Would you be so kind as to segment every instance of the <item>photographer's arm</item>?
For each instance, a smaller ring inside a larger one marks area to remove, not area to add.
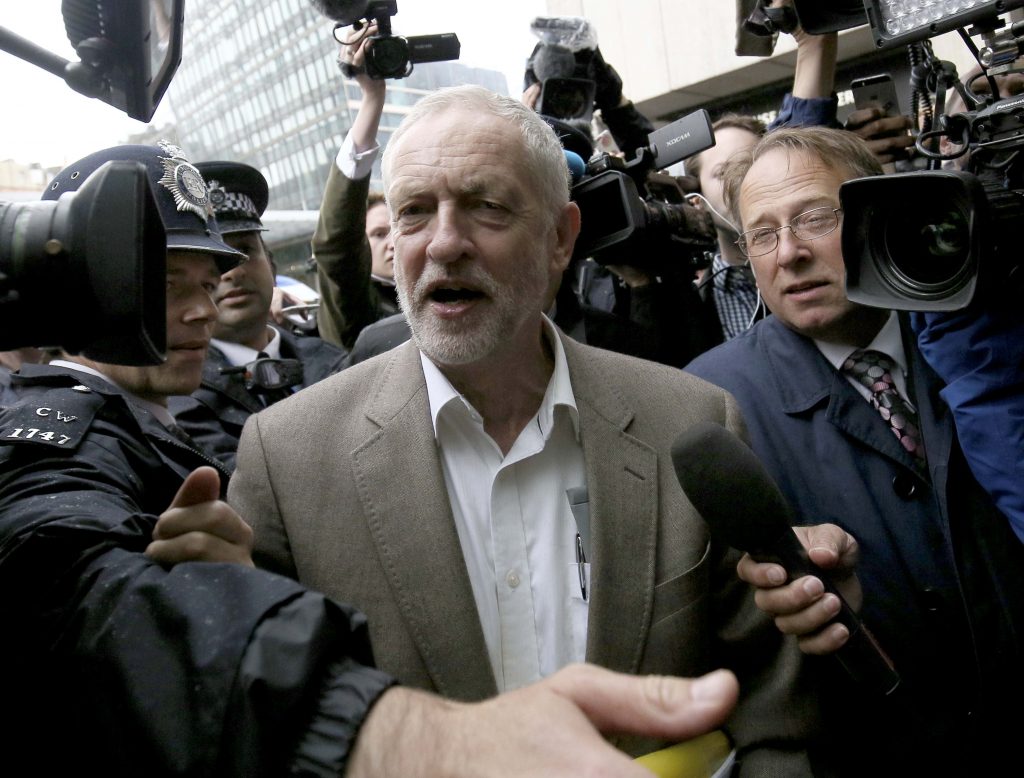
[[[362,90],[363,98],[352,126],[329,173],[317,227],[312,240],[312,252],[317,265],[318,283],[321,297],[318,319],[320,337],[336,345],[351,348],[362,328],[377,319],[377,302],[370,278],[372,261],[370,248],[365,232],[367,200],[370,173],[378,151],[376,138],[385,101],[385,82],[360,74],[355,78]],[[364,56],[363,45],[355,46],[342,46],[341,56],[356,67],[362,66]],[[367,36],[374,31],[372,24]]]
[[[797,54],[792,91],[784,96],[782,107],[769,129],[785,126],[820,126],[839,127],[836,117],[838,102],[834,89],[834,80],[837,56],[837,34],[809,35],[799,26],[791,33],[797,45]],[[792,0],[773,0],[772,7],[792,6]]]
[[[601,112],[601,116],[615,140],[620,150],[626,153],[627,158],[631,157],[636,149],[648,145],[648,135],[654,131],[654,126],[647,117],[643,116],[623,93],[623,86],[621,78],[612,66],[605,62],[599,48],[594,51],[592,63],[592,75],[596,83],[595,106]]]

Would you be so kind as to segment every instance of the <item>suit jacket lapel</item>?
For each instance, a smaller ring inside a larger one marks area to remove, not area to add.
[[[451,509],[431,422],[427,392],[417,349],[410,341],[395,351],[372,389],[367,415],[380,429],[352,453],[356,481],[369,528],[398,606],[439,693],[458,699],[478,699],[498,693]]]
[[[658,519],[658,460],[657,453],[626,432],[635,414],[624,397],[608,387],[608,377],[594,366],[590,354],[583,353],[581,346],[562,336],[579,413],[581,437],[585,458],[593,540],[592,575],[595,593],[590,604],[586,660],[622,672],[637,673],[646,644],[654,596]]]

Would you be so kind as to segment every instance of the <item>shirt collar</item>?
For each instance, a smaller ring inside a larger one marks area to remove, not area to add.
[[[239,366],[247,364],[256,360],[261,352],[241,344],[224,341],[217,339],[212,339],[210,343],[218,349],[232,366]],[[272,327],[267,327],[272,336],[270,342],[261,350],[268,358],[281,359],[281,337],[279,332]]]
[[[577,407],[572,389],[568,365],[564,349],[554,325],[547,317],[543,316],[543,330],[552,349],[554,360],[554,368],[537,415],[538,424],[545,439],[549,437],[554,421],[554,412],[557,407],[565,408],[572,423],[577,440],[579,440],[579,420]],[[458,401],[472,419],[482,424],[482,417],[466,398],[455,389],[441,371],[421,350],[420,358],[426,382],[432,422],[436,440],[438,432],[438,420],[440,413],[450,404]]]
[[[734,286],[754,288],[754,284],[750,272],[745,265],[732,265],[725,260],[721,253],[716,253],[713,259],[710,270],[714,287],[722,291],[727,291]]]
[[[898,318],[895,312],[892,312],[886,322],[865,350],[871,350],[880,352],[891,358],[905,375],[907,369],[907,361],[902,339]],[[860,349],[843,344],[829,343],[815,339],[814,343],[822,354],[836,369],[841,371],[843,364],[849,356]]]
[[[133,403],[149,411],[166,427],[175,423],[172,415],[166,407],[139,397],[118,384],[112,379],[98,370],[75,362],[63,360],[52,360],[49,365],[55,367],[60,367],[88,374],[100,378],[121,391]]]

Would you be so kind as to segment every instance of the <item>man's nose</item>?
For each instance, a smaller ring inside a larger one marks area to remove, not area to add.
[[[778,230],[778,245],[776,249],[777,256],[776,261],[780,267],[786,267],[807,257],[810,253],[807,242],[797,237],[791,227],[787,226]]]
[[[211,322],[216,321],[219,313],[218,309],[211,295],[202,288],[193,295],[189,305],[186,309],[183,317],[185,321],[192,322],[200,322],[204,321]]]
[[[442,205],[434,216],[433,231],[427,249],[427,256],[432,261],[442,263],[454,262],[464,256],[467,250],[468,240],[466,236],[466,227],[464,218],[457,208]]]

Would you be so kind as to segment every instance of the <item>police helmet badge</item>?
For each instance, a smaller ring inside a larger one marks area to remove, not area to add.
[[[156,145],[169,156],[159,158],[165,171],[158,182],[171,192],[178,211],[185,212],[190,211],[198,215],[207,223],[213,213],[208,190],[202,175],[186,158],[183,149],[173,144],[162,140]]]
[[[212,179],[208,182],[209,199],[215,210],[220,206],[226,203],[228,198],[227,193],[219,181]]]

